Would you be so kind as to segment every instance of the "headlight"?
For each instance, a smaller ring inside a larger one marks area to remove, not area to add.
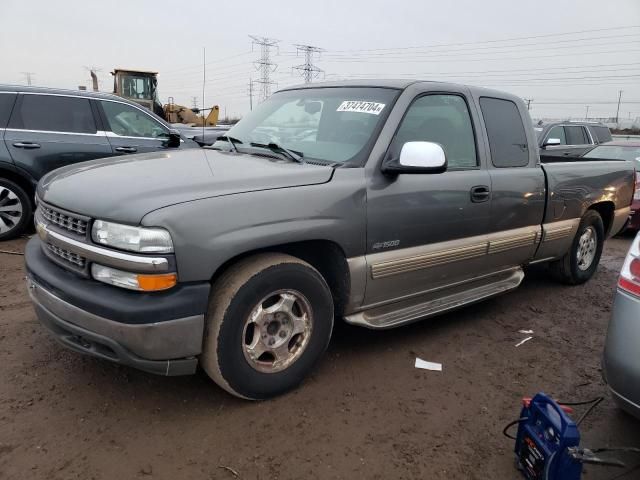
[[[166,230],[159,228],[136,227],[108,222],[100,220],[96,220],[93,225],[92,230],[92,237],[95,242],[104,245],[124,250],[142,253],[173,253],[173,248],[172,239]]]
[[[142,291],[156,291],[168,289],[176,285],[177,277],[176,273],[158,274],[140,274],[123,271],[94,263],[91,268],[91,272],[94,279],[115,286],[128,289]]]

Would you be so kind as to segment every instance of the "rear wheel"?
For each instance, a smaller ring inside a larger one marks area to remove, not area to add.
[[[570,284],[580,284],[585,282],[591,278],[596,271],[602,252],[604,241],[604,229],[602,220],[599,214],[593,210],[588,210],[582,218],[570,249],[564,257],[552,263],[550,267],[555,277],[564,282]]]
[[[27,194],[20,186],[11,181],[0,178],[0,240],[7,240],[16,237],[24,232],[31,218],[32,212],[31,203]]]
[[[302,381],[325,351],[333,329],[333,303],[330,291],[323,277],[309,264],[291,256],[280,254],[261,254],[246,259],[231,267],[214,285],[207,316],[205,338],[200,362],[207,374],[224,389],[239,397],[256,400],[275,396],[293,388]]]

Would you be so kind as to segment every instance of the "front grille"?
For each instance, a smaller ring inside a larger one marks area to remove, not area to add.
[[[60,211],[52,207],[40,203],[39,207],[42,215],[46,220],[59,227],[80,235],[86,235],[88,223],[86,220],[76,217],[68,213]]]
[[[78,267],[83,269],[86,264],[86,258],[74,253],[49,243],[47,243],[46,246],[50,253],[59,258]]]

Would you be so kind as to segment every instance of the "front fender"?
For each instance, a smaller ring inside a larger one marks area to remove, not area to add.
[[[328,183],[229,195],[188,202],[162,208],[145,215],[141,223],[146,226],[160,226],[169,230],[173,239],[179,278],[181,282],[210,280],[219,267],[234,257],[250,252],[295,242],[315,240],[329,240],[340,246],[347,257],[364,255],[366,234],[365,211],[366,194],[363,169],[337,169],[333,179]]]

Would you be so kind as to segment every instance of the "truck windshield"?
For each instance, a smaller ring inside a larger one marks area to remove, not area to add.
[[[253,146],[275,144],[302,155],[305,160],[316,160],[334,163],[344,163],[350,161],[357,161],[359,156],[366,155],[399,93],[398,90],[385,88],[340,87],[342,88],[314,88],[286,91],[277,93],[261,104],[224,135],[234,139],[235,147],[241,152]],[[229,142],[226,138],[215,143],[212,147],[224,150],[230,150]]]

